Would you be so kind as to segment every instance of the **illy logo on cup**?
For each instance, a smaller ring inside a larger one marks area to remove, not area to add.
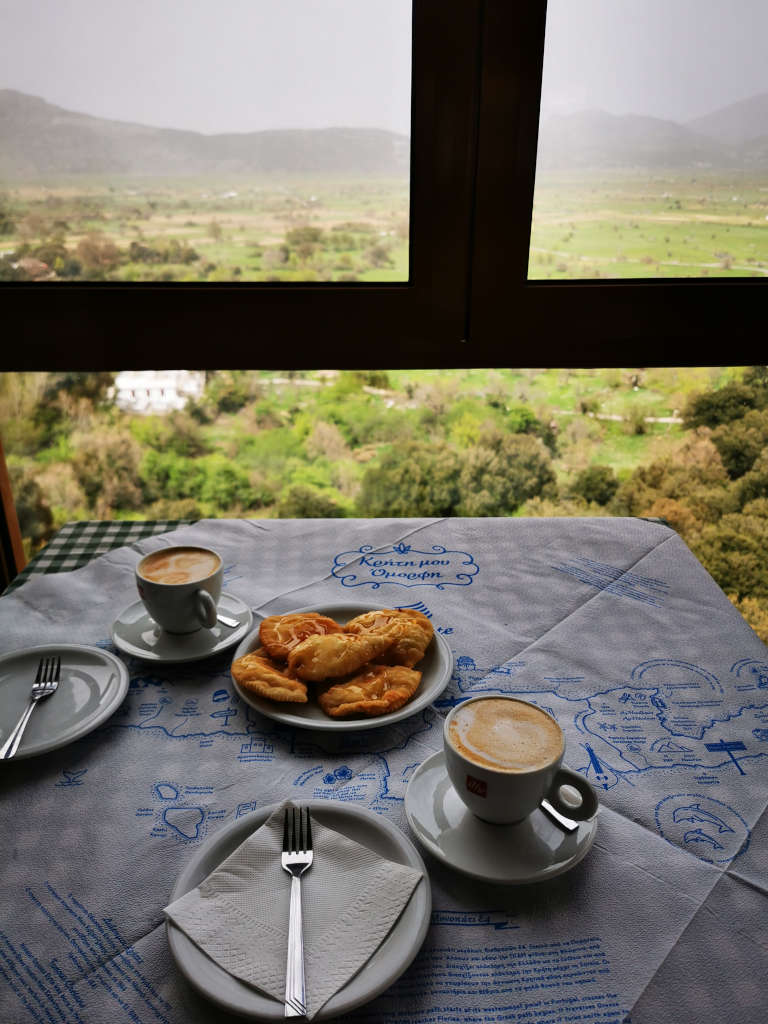
[[[487,785],[485,781],[477,778],[467,773],[466,778],[466,787],[468,791],[479,797],[486,798],[487,794]]]

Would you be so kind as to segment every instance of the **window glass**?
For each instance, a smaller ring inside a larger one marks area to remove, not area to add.
[[[129,4],[112,0],[30,0],[24,5],[0,1],[0,281],[335,282],[406,281],[409,275],[411,0],[220,0],[215,4],[194,0],[136,0]]]
[[[768,30],[768,6],[756,0],[660,0],[549,0],[529,272],[530,279],[760,277],[768,276],[768,86],[763,41]]]

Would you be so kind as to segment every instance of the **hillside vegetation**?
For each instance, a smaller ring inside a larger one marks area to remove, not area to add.
[[[420,516],[641,516],[662,518],[676,529],[762,637],[768,639],[768,406],[768,368],[732,368],[311,372],[278,376],[256,371],[209,373],[203,399],[167,416],[142,416],[119,411],[107,397],[111,374],[5,374],[0,380],[0,422],[26,547],[33,554],[67,519],[126,518]]]

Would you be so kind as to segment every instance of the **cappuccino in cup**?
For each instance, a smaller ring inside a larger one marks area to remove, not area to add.
[[[447,772],[456,793],[473,814],[489,823],[512,824],[527,818],[545,798],[565,817],[575,820],[585,820],[596,814],[598,803],[594,791],[586,778],[561,765],[565,750],[565,734],[551,715],[530,703],[511,696],[480,696],[469,699],[455,707],[446,718],[444,726],[444,752]],[[564,786],[575,787],[581,798],[581,805],[575,808],[561,800],[560,789]]]
[[[136,567],[136,580],[138,592],[151,618],[168,633],[183,634],[195,632],[202,627],[213,628],[217,622],[217,604],[221,593],[223,566],[221,557],[214,550],[193,546],[175,546],[155,551],[145,556]]]
[[[146,557],[141,564],[140,575],[145,579],[156,583],[175,584],[191,583],[205,579],[213,574],[222,562],[213,551],[191,547],[176,547],[171,549],[154,552]]]
[[[521,701],[490,697],[482,700],[471,701],[459,706],[450,723],[449,736],[454,749],[472,763],[499,771],[510,772],[528,771],[549,765],[563,753],[563,735],[557,723],[550,716],[533,705]]]

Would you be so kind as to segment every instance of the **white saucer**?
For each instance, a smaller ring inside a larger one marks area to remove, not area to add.
[[[211,629],[202,628],[191,634],[177,635],[166,633],[152,620],[141,601],[134,602],[119,615],[112,626],[112,641],[117,648],[124,653],[144,660],[162,663],[176,663],[196,661],[215,655],[236,643],[249,632],[253,619],[251,609],[240,599],[230,593],[222,593],[219,603],[219,609],[223,614],[238,620],[238,626],[231,627],[219,622]]]
[[[41,657],[61,656],[61,680],[55,693],[41,702],[32,716],[13,760],[34,756],[62,747],[89,733],[111,716],[121,704],[129,689],[129,674],[122,662],[110,652],[83,645],[59,643],[16,651],[0,656],[0,744],[6,740],[27,705],[31,684]]]
[[[405,810],[410,827],[424,848],[439,860],[460,871],[477,879],[507,884],[523,884],[545,880],[571,869],[585,856],[591,847],[597,831],[597,816],[578,824],[578,828],[569,834],[557,826],[539,809],[522,822],[514,825],[500,825],[483,822],[472,814],[460,799],[447,776],[443,751],[438,751],[420,765],[411,778],[405,794]]]
[[[414,845],[402,831],[382,816],[360,806],[333,800],[302,800],[315,819],[394,862],[411,866],[422,872],[424,877],[385,940],[362,969],[323,1006],[314,1019],[336,1021],[339,1017],[368,1002],[387,989],[413,961],[427,934],[431,916],[431,892],[424,863]],[[229,974],[190,940],[172,921],[166,920],[167,938],[176,964],[190,983],[207,997],[226,1009],[250,1020],[279,1022],[285,1019],[284,1004]],[[179,876],[169,899],[169,904],[194,888],[269,818],[278,805],[271,804],[225,824],[197,849]],[[256,945],[253,956],[259,956]]]

